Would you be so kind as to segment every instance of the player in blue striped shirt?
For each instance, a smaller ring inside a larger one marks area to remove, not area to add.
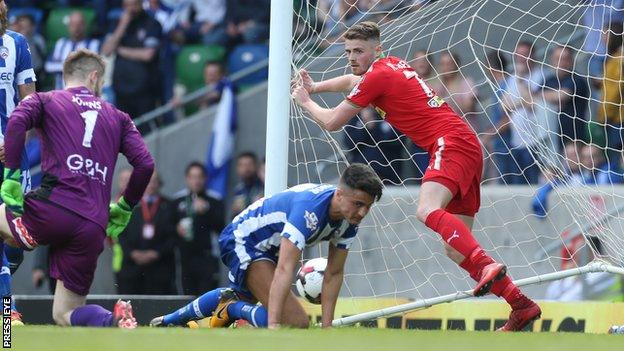
[[[0,162],[4,163],[4,141],[8,118],[18,103],[28,95],[35,92],[35,74],[32,66],[30,49],[26,39],[21,34],[7,29],[8,19],[7,15],[8,10],[4,1],[0,0]],[[4,245],[4,249],[0,251],[2,255],[2,267],[0,271],[0,295],[5,296],[11,295],[11,274],[17,269],[23,258],[23,250]],[[28,158],[24,150],[21,167],[22,175],[21,180],[23,192],[30,191],[31,183]],[[21,324],[21,315],[12,307],[12,324]],[[0,167],[0,175],[3,174],[3,167]]]
[[[229,268],[230,287],[217,289],[206,293],[182,308],[170,314],[152,319],[150,326],[184,325],[190,321],[210,317],[210,327],[224,327],[239,319],[243,319],[257,327],[277,328],[281,325],[304,328],[309,325],[308,317],[296,297],[290,290],[295,269],[300,260],[303,249],[329,240],[328,266],[325,270],[321,298],[323,307],[322,326],[331,326],[336,302],[343,279],[343,271],[349,248],[357,233],[358,225],[368,213],[373,203],[382,196],[382,183],[370,167],[362,164],[353,164],[343,172],[338,186],[323,184],[301,184],[269,197],[258,200],[241,212],[222,232],[219,238],[222,262]],[[255,305],[258,300],[263,305]]]

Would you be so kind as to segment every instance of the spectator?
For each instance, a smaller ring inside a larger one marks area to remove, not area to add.
[[[205,188],[207,177],[205,168],[200,162],[192,162],[187,167],[185,172],[187,188],[181,192],[176,200],[176,220],[182,272],[182,285],[184,294],[197,296],[218,286],[220,264],[217,258],[217,246],[212,244],[217,241],[217,236],[224,227],[225,212],[223,203],[209,195]]]
[[[242,152],[237,158],[236,171],[240,182],[235,186],[231,212],[231,216],[234,217],[252,203],[263,196],[264,190],[264,183],[258,178],[258,158],[254,152]]]
[[[23,35],[26,39],[30,48],[33,69],[38,80],[43,81],[42,76],[44,65],[44,59],[46,56],[46,46],[44,38],[40,34],[36,32],[36,24],[34,19],[31,15],[25,14],[15,17],[14,30]]]
[[[372,108],[366,108],[360,112],[359,117],[352,120],[350,124],[345,127],[345,147],[348,152],[348,158],[351,163],[360,163],[369,164],[381,179],[384,184],[397,185],[402,183],[401,174],[403,157],[401,157],[404,148],[395,130],[386,122],[382,120]]]
[[[438,79],[431,82],[432,87],[438,96],[442,97],[458,115],[463,116],[478,134],[483,129],[479,124],[480,122],[473,113],[476,109],[477,94],[474,90],[474,82],[469,78],[464,76],[460,71],[459,67],[461,64],[459,56],[451,52],[443,52],[439,57],[437,71],[438,75]]]
[[[606,43],[608,55],[605,64],[604,77],[602,81],[602,101],[598,111],[598,121],[605,124],[605,133],[607,152],[607,158],[608,162],[614,165],[614,168],[621,168],[622,161],[623,141],[624,136],[623,131],[624,110],[623,106],[624,102],[624,98],[622,94],[624,83],[622,79],[624,72],[622,68],[624,64],[623,37],[623,27],[622,23],[612,23],[607,34],[603,39]]]
[[[129,223],[118,239],[123,252],[123,261],[121,269],[118,274],[117,288],[119,294],[144,294],[163,295],[175,293],[175,270],[174,249],[176,237],[175,232],[175,208],[173,203],[168,199],[160,194],[161,183],[158,175],[155,171],[150,181],[139,204],[135,209]]]
[[[539,216],[546,216],[548,209],[548,196],[555,186],[576,185],[611,185],[624,183],[624,178],[619,169],[613,168],[607,161],[604,154],[604,150],[593,144],[584,145],[573,143],[569,143],[565,147],[566,164],[564,170],[565,173],[556,175],[545,184],[538,189],[532,203],[534,213]],[[595,242],[595,245],[600,244],[599,240]]]
[[[269,32],[270,0],[228,0],[227,4],[226,19],[227,25],[226,30],[231,43],[243,42],[246,43],[260,43],[268,39]]]
[[[547,182],[538,189],[532,201],[533,212],[540,217],[545,217],[549,208],[548,203],[548,196],[555,186],[559,186],[563,184],[583,184],[583,177],[581,173],[581,165],[580,161],[581,155],[581,144],[573,143],[569,143],[564,146],[564,162],[561,167],[554,168],[548,173]]]
[[[340,21],[342,13],[342,0],[318,0],[317,5],[316,17],[316,21],[320,23],[324,26],[324,30],[328,31],[332,31]]]
[[[600,81],[603,76],[605,59],[607,54],[607,48],[602,38],[603,34],[610,24],[624,21],[624,0],[582,0],[587,4],[582,17],[582,26],[587,32],[582,50],[587,56],[587,67],[589,75],[595,83],[599,86]]]
[[[370,7],[370,3],[366,1],[356,0],[341,0],[339,5],[340,7],[340,21],[349,23],[357,21],[358,17],[362,17],[367,11]]]
[[[177,44],[192,43],[200,42],[205,45],[226,45],[228,41],[228,36],[226,32],[225,18],[226,12],[226,0],[191,0],[189,5],[185,7],[180,16],[180,22],[177,27],[172,33],[172,38]],[[194,12],[194,18],[190,15]]]
[[[203,73],[204,82],[206,86],[212,86],[213,88],[206,93],[206,95],[200,97],[195,100],[200,109],[206,108],[219,102],[224,89],[228,86],[232,87],[234,89],[232,82],[224,75],[224,68],[223,63],[216,61],[207,61],[204,66]],[[180,97],[175,97],[172,102],[177,107],[181,106],[181,102]]]
[[[49,272],[49,246],[45,245],[46,246],[40,246],[35,249],[33,254],[34,256],[33,262],[32,277],[32,283],[35,288],[41,288],[47,279],[48,285],[48,291],[53,296],[56,288],[56,279],[50,277]]]
[[[83,48],[99,53],[101,44],[99,39],[87,37],[86,26],[85,19],[83,13],[79,11],[74,11],[69,16],[69,20],[67,24],[67,29],[69,34],[69,38],[62,38],[58,39],[51,54],[48,58],[45,64],[45,71],[50,74],[53,74],[55,78],[55,89],[63,89],[64,85],[62,77],[62,72],[63,64],[67,56],[74,51]]]
[[[119,171],[117,178],[117,185],[118,189],[116,197],[115,196],[116,201],[122,196],[125,189],[129,181],[130,177],[132,173],[132,169],[130,168],[124,168]]]
[[[550,108],[558,112],[558,119],[560,127],[560,141],[559,146],[563,152],[563,145],[572,142],[585,142],[587,129],[587,117],[589,106],[589,101],[590,89],[586,79],[573,72],[573,68],[574,58],[571,49],[563,46],[557,46],[552,51],[550,57],[550,64],[555,69],[554,73],[545,80],[543,92],[544,99],[550,106]]]
[[[508,112],[511,123],[511,152],[515,161],[510,180],[510,184],[537,184],[540,173],[538,162],[537,151],[541,151],[542,156],[547,153],[544,148],[548,149],[550,154],[555,155],[555,144],[550,138],[558,136],[553,127],[548,112],[544,107],[544,103],[536,92],[541,89],[541,83],[542,71],[534,67],[535,60],[532,55],[532,44],[528,42],[519,42],[513,55],[515,72],[508,81],[508,86],[502,98],[505,108]]]
[[[414,55],[414,59],[411,65],[416,72],[419,76],[421,78],[426,82],[430,81],[433,77],[433,69],[429,60],[429,54],[424,50],[417,50]]]
[[[266,167],[266,159],[267,158],[263,157],[261,162],[258,168],[258,177],[263,184],[265,183]]]
[[[176,16],[171,8],[167,6],[161,0],[143,0],[143,6],[146,12],[161,25],[162,33],[162,39],[159,47],[158,56],[158,64],[160,72],[161,95],[158,99],[162,102],[170,101],[174,96],[175,74],[175,56],[176,48],[169,38],[169,34],[175,25],[175,20]],[[174,112],[169,112],[160,117],[160,121],[165,125],[172,123],[175,119]]]
[[[106,55],[117,54],[113,72],[113,87],[116,97],[116,103],[119,109],[129,114],[132,118],[136,118],[154,109],[161,94],[161,88],[159,76],[159,48],[161,40],[161,25],[143,10],[140,0],[123,0],[123,6],[124,10],[115,31],[108,37],[102,48],[102,53]]]
[[[492,103],[488,104],[491,108],[490,114],[492,126],[484,131],[480,136],[480,138],[485,148],[492,156],[492,165],[494,169],[491,176],[486,176],[485,179],[497,178],[500,184],[510,184],[515,160],[511,153],[511,124],[508,113],[500,102],[508,87],[507,59],[498,51],[492,51],[486,57],[490,75],[493,81],[495,89]]]
[[[584,184],[592,184],[601,185],[618,184],[623,183],[623,179],[621,170],[613,165],[608,163],[603,150],[594,144],[583,145],[580,160],[581,158],[581,165],[580,169]]]
[[[161,25],[161,27],[163,34],[168,34],[171,30],[172,22],[173,22],[171,18],[174,12],[174,10],[159,0],[143,0],[143,6],[144,10]]]
[[[204,66],[203,74],[204,82],[207,86],[214,86],[214,88],[198,101],[200,108],[205,108],[215,103],[219,102],[224,87],[229,82],[224,75],[224,68],[223,63],[215,61],[208,61]]]

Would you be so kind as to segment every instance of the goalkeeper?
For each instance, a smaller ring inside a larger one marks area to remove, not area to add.
[[[81,49],[70,54],[64,63],[63,74],[66,89],[43,93],[34,93],[24,99],[14,111],[9,120],[5,142],[5,161],[4,180],[0,188],[0,195],[4,203],[0,207],[0,234],[4,243],[30,251],[39,245],[50,245],[50,276],[57,279],[52,312],[55,322],[60,325],[137,327],[129,302],[118,301],[113,313],[97,305],[84,305],[89,290],[106,235],[117,236],[129,221],[132,208],[140,199],[153,171],[153,161],[140,135],[129,116],[99,98],[101,91],[105,66],[103,59],[91,51]],[[20,164],[26,131],[35,128],[42,141],[42,164],[43,178],[39,188],[22,196],[20,180]],[[123,197],[109,208],[113,173],[119,152],[125,155],[134,168]]]

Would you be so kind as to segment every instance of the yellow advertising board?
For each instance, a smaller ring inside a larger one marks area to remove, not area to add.
[[[453,330],[493,330],[504,324],[508,317],[510,309],[504,301],[484,301],[470,300],[443,304],[401,315],[382,318],[378,320],[361,323],[361,325],[371,327],[406,329]],[[587,302],[538,302],[543,311],[541,319],[528,326],[527,330],[537,332],[561,331],[572,332],[606,333],[611,325],[624,325],[624,302]],[[398,305],[410,301],[406,299],[382,298],[378,299],[340,299],[337,305],[335,314],[336,318]],[[307,312],[311,317],[313,321],[320,321],[321,310],[319,306],[302,302]]]

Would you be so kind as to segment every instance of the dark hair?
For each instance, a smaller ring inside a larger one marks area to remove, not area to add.
[[[360,190],[370,195],[376,201],[380,199],[382,195],[383,186],[381,181],[377,175],[370,166],[360,163],[354,163],[345,169],[340,179],[340,184],[348,187],[352,189]]]
[[[486,57],[487,63],[490,68],[494,70],[505,72],[508,64],[507,59],[503,56],[501,52],[497,50],[489,52]]]
[[[373,40],[380,41],[380,31],[378,26],[375,22],[366,21],[364,22],[358,23],[350,27],[344,34],[344,38],[348,40]]]
[[[35,24],[35,20],[33,16],[29,14],[21,14],[15,17],[15,22],[17,22],[23,19],[25,19],[29,21],[34,25]]]
[[[207,176],[207,174],[205,166],[201,163],[197,161],[193,161],[187,165],[185,170],[185,174],[187,177],[192,168],[199,168],[201,169],[204,176]]]
[[[225,71],[225,67],[223,62],[222,61],[212,60],[207,60],[204,64],[204,69],[207,67],[211,65],[215,65],[219,67],[222,73],[223,72]]]
[[[623,44],[623,37],[624,27],[622,22],[613,22],[608,25],[606,29],[608,29],[607,52],[609,55],[613,55]]]
[[[248,151],[244,151],[246,152],[242,152],[237,156],[237,160],[239,160],[246,157],[251,158],[254,162],[256,165],[258,162],[258,157],[254,152]]]

